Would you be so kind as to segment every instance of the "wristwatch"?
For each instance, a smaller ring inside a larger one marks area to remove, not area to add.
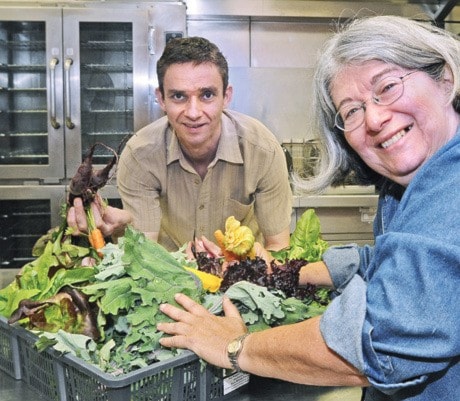
[[[230,342],[227,346],[227,354],[230,361],[234,370],[238,372],[242,372],[238,364],[238,357],[242,350],[244,341],[249,334],[249,332],[238,337]]]

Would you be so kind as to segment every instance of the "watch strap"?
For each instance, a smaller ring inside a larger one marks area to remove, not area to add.
[[[243,348],[243,346],[244,340],[248,337],[250,333],[246,333],[236,338],[235,340],[231,341],[231,343],[235,342],[239,342],[238,343],[237,351],[233,353],[228,352],[228,357],[231,363],[232,367],[236,372],[240,372],[242,371],[239,366],[238,362],[238,358]]]

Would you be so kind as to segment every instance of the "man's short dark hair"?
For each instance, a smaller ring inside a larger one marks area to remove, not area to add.
[[[192,62],[197,65],[204,63],[211,63],[217,66],[223,81],[223,90],[224,94],[228,85],[228,64],[226,59],[217,46],[205,38],[199,37],[189,37],[185,38],[176,38],[169,40],[165,47],[164,51],[157,63],[157,74],[160,92],[164,97],[164,79],[167,69],[172,65]]]

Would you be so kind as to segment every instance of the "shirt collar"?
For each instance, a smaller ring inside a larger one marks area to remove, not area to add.
[[[239,137],[237,133],[236,125],[230,115],[224,111],[222,117],[222,132],[215,158],[211,164],[212,167],[218,159],[237,164],[243,164],[243,159],[239,145]],[[168,165],[173,162],[179,160],[184,160],[184,158],[179,142],[170,125],[168,124],[166,133],[167,137],[167,163]]]

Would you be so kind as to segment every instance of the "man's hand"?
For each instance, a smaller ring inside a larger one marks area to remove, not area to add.
[[[127,225],[132,222],[132,217],[130,213],[122,209],[117,208],[105,205],[99,195],[90,205],[92,209],[96,227],[100,229],[104,237],[111,236],[117,237],[122,236]],[[73,229],[72,235],[80,235],[88,232],[87,219],[82,200],[81,198],[75,198],[73,206],[69,208],[67,215],[67,225]]]

